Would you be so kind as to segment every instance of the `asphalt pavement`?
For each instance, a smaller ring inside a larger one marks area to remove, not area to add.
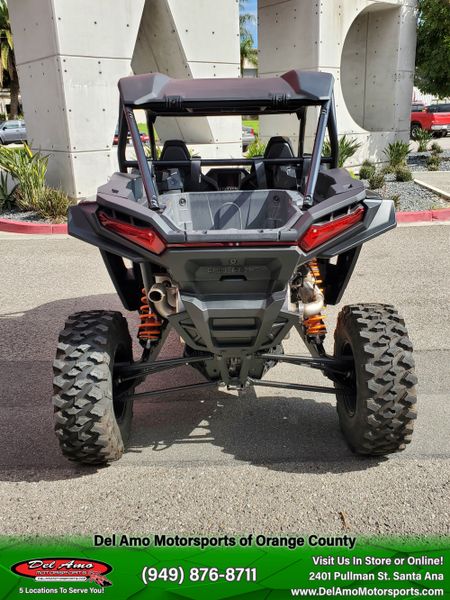
[[[414,345],[419,381],[418,418],[412,444],[402,453],[379,459],[354,457],[340,434],[333,396],[263,388],[241,394],[213,389],[136,401],[130,450],[120,461],[106,468],[83,467],[67,462],[60,453],[52,427],[52,363],[58,333],[70,312],[98,308],[122,310],[97,249],[63,236],[22,236],[0,233],[0,534],[9,534],[178,533],[340,533],[450,534],[450,358],[449,271],[450,227],[443,225],[401,227],[365,245],[342,305],[360,301],[394,303],[404,316]],[[185,367],[152,377],[139,391],[202,380],[198,372]],[[289,365],[275,367],[269,378],[327,384],[319,373]],[[284,349],[291,353],[305,353],[297,334],[293,334]],[[162,356],[177,356],[180,352],[179,341],[170,336]],[[328,307],[329,349],[338,308]],[[135,315],[129,317],[133,337],[136,323]]]

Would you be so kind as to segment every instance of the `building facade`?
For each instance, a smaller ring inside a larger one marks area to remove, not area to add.
[[[50,154],[48,179],[51,185],[63,187],[72,197],[84,198],[94,194],[96,189],[117,167],[113,138],[117,120],[118,102],[117,79],[131,73],[158,71],[177,77],[240,77],[239,42],[239,0],[229,0],[105,0],[68,2],[64,0],[9,0],[9,6],[28,137],[32,147]],[[336,100],[340,133],[358,137],[362,144],[355,162],[368,156],[379,160],[386,144],[398,137],[406,139],[409,134],[409,114],[413,82],[415,38],[415,0],[258,0],[259,75],[264,77],[296,68],[331,71],[336,78]],[[159,139],[181,138],[203,156],[235,156],[241,153],[241,122],[236,118],[199,118],[158,124]],[[296,130],[294,118],[279,119],[265,118],[261,120],[261,136],[266,140],[272,135],[288,135],[295,142]]]

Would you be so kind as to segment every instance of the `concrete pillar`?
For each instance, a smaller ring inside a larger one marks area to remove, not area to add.
[[[383,150],[389,142],[397,138],[409,140],[409,119],[413,82],[415,51],[415,0],[287,0],[281,3],[277,0],[259,0],[259,14],[260,76],[279,74],[292,68],[328,71],[334,75],[339,133],[358,138],[363,145],[348,165],[358,164],[366,157],[382,161]],[[266,139],[272,135],[286,135],[297,143],[298,123],[295,117],[266,117],[261,120],[261,135]],[[307,128],[309,147],[312,139],[312,119]]]
[[[96,189],[117,168],[116,151],[111,147],[118,114],[117,79],[130,73],[130,65],[145,0],[79,0],[72,2],[65,0],[8,0],[25,117],[29,141],[33,147],[51,155],[48,173],[49,184],[66,190],[72,197],[81,198],[95,193]]]
[[[239,0],[221,0],[220,2],[208,0],[147,0],[145,6],[132,61],[133,73],[143,73],[157,71],[179,78],[193,78],[238,77],[240,73],[239,10]],[[169,139],[183,139],[190,147],[204,157],[227,157],[240,155],[242,139],[241,119],[239,117],[213,118],[193,117],[195,118],[161,119],[157,120],[157,131],[162,141]]]
[[[32,147],[50,155],[48,181],[50,185],[63,188],[73,197],[82,198],[92,195],[117,167],[116,151],[112,144],[118,113],[117,79],[131,73],[131,62],[136,73],[159,70],[175,77],[235,77],[239,75],[239,0],[224,0],[219,3],[208,0],[95,0],[76,0],[9,0],[9,5],[28,137]],[[225,122],[216,118],[185,119],[171,124],[160,122],[158,130],[162,139],[181,138],[203,156],[228,156],[241,153],[241,123],[239,118],[231,117]]]

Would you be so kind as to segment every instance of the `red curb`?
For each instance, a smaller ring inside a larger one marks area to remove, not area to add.
[[[442,209],[431,210],[425,211],[414,211],[396,212],[396,219],[398,223],[424,222],[443,221],[450,221],[450,208],[444,208]]]
[[[446,221],[450,220],[450,208],[443,208],[445,209],[432,210],[432,220],[435,221]]]
[[[432,222],[432,213],[431,209],[426,211],[414,211],[396,212],[396,219],[398,223],[426,222]]]
[[[68,227],[67,223],[62,223],[64,224],[52,224],[52,234],[67,234],[68,232]]]
[[[0,231],[13,233],[34,234],[67,234],[68,231],[67,224],[56,224],[38,223],[14,221],[9,219],[0,219]]]

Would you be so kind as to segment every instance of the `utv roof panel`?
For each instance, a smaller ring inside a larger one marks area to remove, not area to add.
[[[219,114],[232,114],[252,108],[254,112],[274,113],[285,112],[294,112],[302,106],[323,104],[331,99],[334,79],[330,73],[292,70],[278,77],[246,78],[174,79],[160,73],[155,73],[131,76],[120,79],[119,88],[122,102],[126,106],[148,110],[156,114],[184,115]]]

